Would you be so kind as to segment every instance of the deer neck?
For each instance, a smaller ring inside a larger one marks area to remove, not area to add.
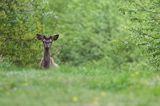
[[[45,47],[44,52],[44,61],[50,61],[50,49],[48,48],[46,49]]]

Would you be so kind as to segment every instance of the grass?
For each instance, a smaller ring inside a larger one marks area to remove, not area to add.
[[[158,72],[146,70],[129,71],[125,70],[111,70],[104,67],[90,67],[92,66],[76,67],[63,66],[56,70],[49,70],[47,71],[35,69],[30,69],[16,68],[5,70],[7,69],[0,69],[0,106],[159,106],[160,102],[160,73]]]

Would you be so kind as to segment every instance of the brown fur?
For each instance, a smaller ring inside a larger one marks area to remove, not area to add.
[[[45,49],[44,53],[44,57],[42,58],[40,63],[40,67],[43,68],[47,69],[48,68],[52,68],[50,67],[55,68],[59,66],[54,62],[54,60],[50,55],[50,54],[49,50]]]
[[[57,68],[58,66],[59,65],[55,63],[52,57],[51,56],[49,62],[45,62],[43,58],[41,59],[40,66],[42,68],[46,68],[44,69],[49,68]]]

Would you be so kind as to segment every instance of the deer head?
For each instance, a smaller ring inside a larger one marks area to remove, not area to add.
[[[47,49],[51,48],[52,43],[58,39],[59,35],[60,34],[57,34],[47,37],[45,35],[37,34],[37,39],[42,41],[45,49]]]

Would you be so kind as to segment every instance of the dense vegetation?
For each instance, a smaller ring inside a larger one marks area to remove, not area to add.
[[[127,1],[123,0],[118,1],[106,0],[93,0],[82,1],[80,0],[54,0],[54,2],[51,0],[42,1],[44,0],[3,0],[0,5],[1,5],[1,15],[0,19],[1,23],[0,40],[0,53],[4,59],[6,59],[14,64],[24,66],[30,66],[35,67],[40,59],[41,57],[42,47],[40,43],[35,38],[36,33],[40,33],[48,35],[51,35],[55,33],[60,33],[60,38],[55,44],[53,48],[53,54],[55,59],[58,63],[62,64],[66,63],[72,65],[79,65],[90,62],[100,61],[104,63],[108,64],[109,67],[119,67],[131,64],[139,63],[139,62],[147,64],[153,63],[153,64],[158,70],[159,64],[159,27],[160,19],[159,21],[160,4],[160,0],[152,0],[154,1],[147,0],[143,1],[139,0],[131,0]]]
[[[5,106],[17,106],[21,105],[28,106],[32,105],[43,106],[73,106],[115,106],[119,105],[126,106],[159,106],[160,94],[160,76],[159,72],[160,68],[160,26],[160,0],[1,0],[0,5],[0,78],[0,105]],[[52,45],[52,56],[59,65],[60,67],[54,71],[50,70],[46,71],[38,69],[39,62],[42,56],[43,48],[42,43],[35,38],[37,33],[43,34],[49,36],[58,33],[60,34],[60,38]]]

